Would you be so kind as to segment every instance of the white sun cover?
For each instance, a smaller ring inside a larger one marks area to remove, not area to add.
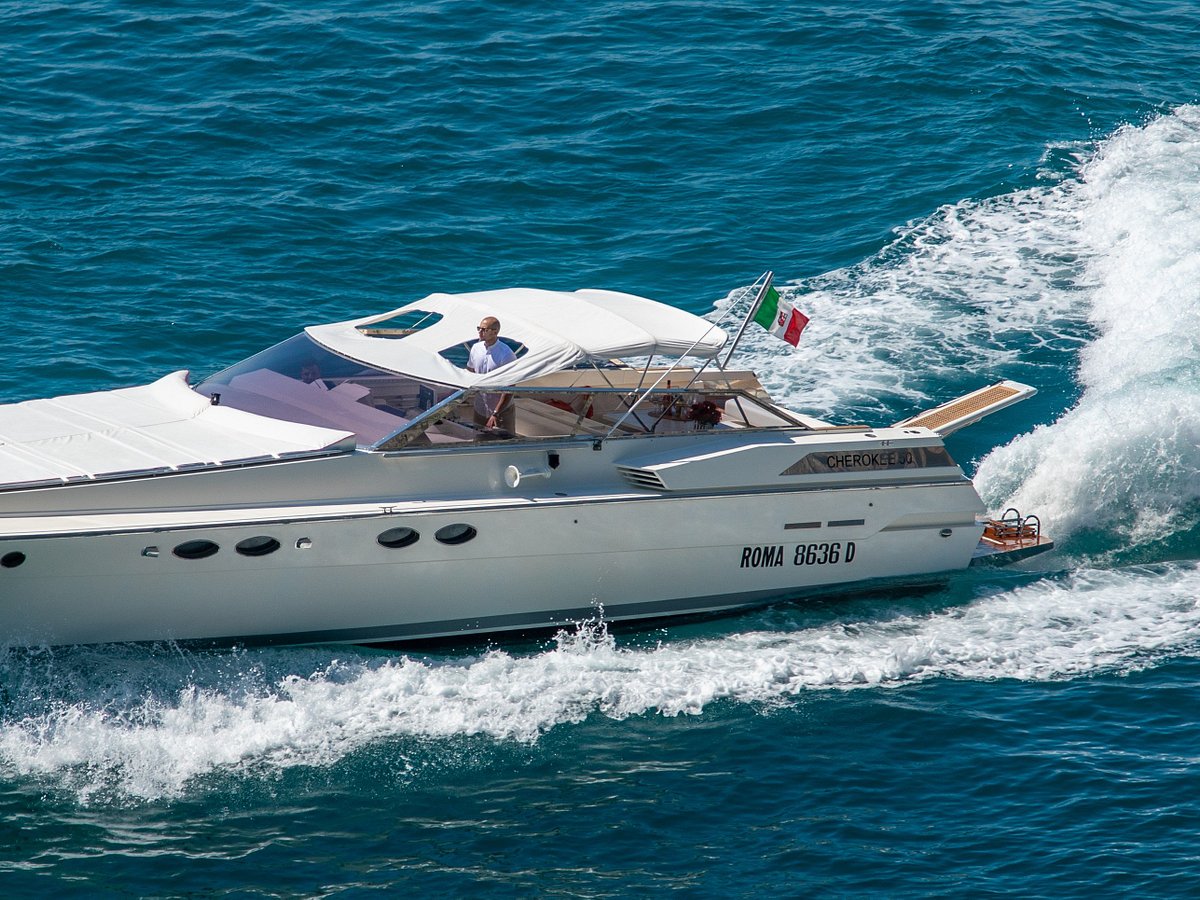
[[[0,487],[60,483],[127,474],[175,471],[200,467],[276,459],[355,447],[353,433],[282,421],[216,405],[188,388],[186,371],[178,371],[147,385],[105,392],[97,392],[0,405]]]
[[[516,288],[454,295],[439,293],[384,314],[345,322],[309,327],[305,333],[330,351],[375,367],[426,381],[457,387],[512,385],[584,362],[658,355],[714,358],[728,340],[725,332],[701,317],[655,301],[624,293],[596,290],[564,292]],[[487,315],[500,319],[502,337],[528,348],[515,362],[489,373],[477,375],[460,368],[440,354],[443,350],[476,340],[476,326]],[[367,335],[358,330],[413,310],[441,314],[441,320],[399,339]]]

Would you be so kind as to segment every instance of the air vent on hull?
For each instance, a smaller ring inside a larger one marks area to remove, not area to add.
[[[617,468],[622,477],[634,487],[648,490],[661,491],[667,490],[666,486],[657,473],[653,471],[644,469],[617,465]]]

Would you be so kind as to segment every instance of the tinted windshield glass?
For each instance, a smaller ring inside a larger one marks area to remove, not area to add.
[[[406,377],[384,372],[329,352],[302,333],[214,375],[195,390],[222,405],[273,418],[353,432],[359,445],[371,445],[404,426],[409,420],[453,392],[449,388],[426,385]]]

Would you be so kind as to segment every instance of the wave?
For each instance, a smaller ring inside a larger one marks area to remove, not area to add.
[[[890,245],[862,263],[791,283],[780,291],[795,302],[812,320],[795,350],[757,329],[748,329],[738,352],[752,357],[769,391],[787,405],[841,421],[874,421],[879,416],[911,414],[921,405],[951,399],[955,390],[975,388],[987,377],[1012,377],[1040,370],[1049,378],[1091,336],[1086,314],[1090,285],[1084,261],[1090,249],[1079,235],[1079,185],[1062,170],[1067,158],[1056,152],[1055,165],[1042,173],[1045,184],[984,200],[967,199],[938,209],[930,218],[904,226]],[[740,300],[743,288],[715,303],[721,313]]]
[[[552,729],[596,716],[697,715],[719,702],[731,702],[768,710],[815,691],[897,687],[936,678],[1050,680],[1145,667],[1167,656],[1195,652],[1200,631],[1200,567],[1183,564],[1113,570],[1084,570],[1005,589],[987,581],[974,584],[979,596],[965,604],[932,611],[890,606],[891,614],[829,621],[804,629],[758,630],[712,638],[661,643],[653,647],[623,647],[598,624],[560,635],[552,649],[524,656],[498,649],[474,657],[453,659],[399,657],[349,649],[341,658],[327,649],[246,651],[208,655],[129,648],[77,649],[41,655],[12,650],[2,663],[7,689],[0,738],[0,768],[10,777],[43,779],[74,792],[82,802],[120,798],[153,799],[178,796],[203,776],[252,776],[256,773],[332,765],[369,746],[416,740],[441,742],[475,736],[506,742],[534,743]]]
[[[788,405],[839,421],[887,421],[1004,376],[1037,384],[1057,421],[1039,426],[987,455],[978,466],[976,484],[992,509],[1036,510],[1059,540],[1088,530],[1105,533],[1112,544],[1146,544],[1200,527],[1200,252],[1200,106],[1183,106],[1139,126],[1125,126],[1096,145],[1048,147],[1038,185],[992,198],[960,201],[902,229],[893,242],[868,261],[791,284],[786,291],[812,319],[796,351],[752,328],[745,343],[769,390]],[[716,304],[723,311],[738,292]]]
[[[1083,390],[1078,404],[1059,419],[993,452],[978,468],[978,481],[985,498],[1037,509],[1062,534],[1088,529],[1108,529],[1134,545],[1161,540],[1200,526],[1200,252],[1200,181],[1200,106],[1184,106],[1141,127],[1125,127],[1104,142],[1095,155],[1082,166],[1077,194],[1080,236],[1087,244],[1088,321],[1097,336],[1080,351],[1077,377]]]
[[[550,650],[525,654],[502,650],[454,659],[296,649],[207,654],[119,647],[0,653],[0,773],[70,791],[82,802],[177,797],[204,780],[336,765],[367,748],[434,741],[437,747],[468,738],[527,744],[562,726],[598,717],[695,715],[725,702],[767,711],[822,691],[900,687],[933,679],[1054,680],[1137,669],[1198,650],[1200,574],[1193,547],[1183,562],[1123,567],[1084,567],[1021,584],[967,574],[957,585],[970,599],[934,611],[889,603],[843,609],[831,620],[639,647],[622,645],[598,625],[561,636]],[[1078,400],[1059,418],[989,453],[976,478],[988,502],[1037,510],[1057,537],[1099,525],[1137,541],[1200,533],[1200,354],[1198,350],[1200,201],[1200,107],[1183,107],[1139,127],[1126,127],[1093,148],[1051,148],[1041,184],[992,199],[961,201],[901,230],[895,241],[869,261],[790,285],[813,320],[797,352],[753,332],[746,343],[774,393],[790,405],[827,415],[895,413],[976,385],[982,376],[1034,376],[1046,384],[1076,371]]]

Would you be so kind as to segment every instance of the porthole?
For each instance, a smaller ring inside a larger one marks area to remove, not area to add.
[[[281,548],[281,543],[273,537],[263,535],[247,538],[239,542],[235,547],[236,552],[241,555],[251,557],[258,557],[270,554]]]
[[[175,547],[173,551],[174,555],[180,558],[191,560],[203,559],[216,554],[220,546],[209,540],[199,539],[185,542]]]
[[[17,551],[12,551],[0,558],[0,566],[7,568],[14,568],[19,566],[25,562],[26,556],[23,552]]]
[[[473,539],[477,533],[476,529],[470,525],[461,523],[444,526],[435,533],[436,540],[444,544],[452,545],[463,544]]]
[[[378,535],[377,541],[381,546],[392,549],[404,548],[417,542],[420,537],[419,533],[410,527],[396,527],[385,531]]]

